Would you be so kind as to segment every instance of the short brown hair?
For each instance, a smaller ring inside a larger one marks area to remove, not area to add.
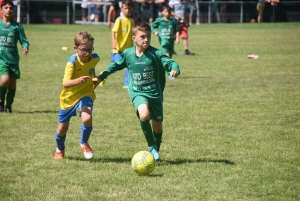
[[[10,0],[4,0],[1,4],[1,8],[7,4],[12,5],[10,6],[14,7],[14,5],[12,1]]]
[[[125,5],[129,7],[133,7],[133,2],[130,0],[123,0],[122,2],[122,6]]]
[[[74,40],[74,42],[75,46],[79,46],[80,45],[85,44],[89,41],[90,41],[94,42],[94,38],[91,35],[91,34],[86,31],[80,31],[82,32],[78,32],[75,37]]]
[[[150,27],[149,23],[142,21],[141,22],[137,22],[134,26],[133,30],[133,34],[134,36],[137,32],[138,31],[146,32],[150,31],[151,33],[151,25]]]

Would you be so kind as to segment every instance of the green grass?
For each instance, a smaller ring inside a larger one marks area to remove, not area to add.
[[[77,117],[72,119],[66,142],[66,159],[58,162],[53,159],[55,148],[54,134],[56,129],[60,94],[65,65],[70,55],[74,53],[72,49],[74,37],[77,31],[88,30],[95,38],[95,51],[102,57],[96,72],[104,70],[110,61],[110,31],[106,26],[76,25],[23,25],[31,45],[28,56],[21,56],[22,77],[18,82],[17,93],[13,107],[13,114],[0,113],[1,156],[0,161],[0,196],[2,200],[177,200],[300,200],[300,194],[300,101],[300,23],[273,24],[216,24],[193,26],[189,29],[190,50],[197,53],[193,57],[184,56],[182,42],[174,47],[179,55],[173,57],[180,65],[182,75],[174,81],[167,80],[164,105],[164,134],[161,152],[162,160],[150,176],[141,177],[131,170],[130,160],[135,153],[146,148],[146,143],[126,90],[122,89],[124,72],[118,72],[109,77],[105,86],[96,88],[97,97],[93,115],[94,128],[90,141],[95,156],[92,161],[85,161],[79,146],[81,120]],[[258,60],[247,59],[248,54],[259,54]],[[157,38],[153,36],[152,45],[159,48]],[[60,50],[64,46],[70,47],[69,51]]]

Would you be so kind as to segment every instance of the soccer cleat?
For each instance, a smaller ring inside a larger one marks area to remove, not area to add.
[[[81,144],[81,149],[86,159],[90,159],[93,158],[93,152],[91,148],[88,144]]]
[[[4,112],[4,102],[0,102],[0,112]]]
[[[12,113],[12,109],[10,108],[6,108],[6,113]]]
[[[153,145],[149,147],[149,151],[154,157],[155,161],[159,161],[160,160],[160,156],[157,150],[157,146],[155,145]]]
[[[105,85],[106,79],[104,79],[100,84],[101,88],[102,87]]]
[[[56,160],[62,160],[64,157],[65,152],[64,151],[56,150],[54,158]]]
[[[185,50],[185,55],[190,55],[191,56],[196,54],[189,51],[190,50]]]

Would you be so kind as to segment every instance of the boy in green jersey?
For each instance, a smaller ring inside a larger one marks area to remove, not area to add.
[[[161,13],[163,17],[156,18],[154,22],[152,23],[151,28],[153,34],[154,32],[154,35],[158,36],[159,42],[163,52],[169,57],[172,58],[172,55],[174,51],[174,39],[178,45],[179,41],[179,29],[177,21],[173,18],[169,18],[171,17],[171,7],[168,5],[163,5]]]
[[[155,20],[152,24],[151,27],[152,32],[157,36],[158,35],[159,42],[163,52],[169,57],[172,58],[172,54],[174,53],[174,37],[175,35],[176,44],[180,43],[179,42],[179,29],[177,21],[173,18],[169,18],[171,17],[171,7],[168,5],[163,5],[161,13],[163,17],[157,18]],[[167,77],[171,80],[176,79],[170,75]]]
[[[178,64],[163,52],[151,46],[150,47],[151,33],[151,26],[145,22],[139,22],[134,26],[132,39],[136,45],[135,47],[125,49],[120,59],[111,63],[102,74],[92,80],[95,81],[102,82],[106,77],[115,72],[128,67],[129,71],[129,80],[128,89],[131,100],[138,116],[141,128],[145,136],[149,149],[157,162],[160,159],[159,152],[162,136],[163,108],[163,92],[165,84],[165,71],[170,72],[171,76],[176,77],[180,74],[180,70]],[[151,127],[150,118],[153,122]]]
[[[12,113],[12,104],[15,96],[16,90],[16,79],[20,79],[19,59],[20,60],[18,51],[17,42],[20,41],[23,49],[23,54],[27,55],[29,47],[29,44],[23,29],[22,25],[18,23],[13,20],[13,11],[14,5],[11,0],[4,0],[1,4],[2,19],[0,19],[0,80],[0,112],[4,111],[8,113]],[[3,106],[6,98],[6,103],[5,107]]]

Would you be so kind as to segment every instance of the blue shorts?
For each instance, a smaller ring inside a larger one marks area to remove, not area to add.
[[[92,109],[93,105],[93,102],[91,98],[89,97],[85,97],[81,99],[74,105],[74,106],[67,110],[64,110],[60,109],[58,119],[60,123],[66,122],[70,121],[71,117],[76,116],[76,111],[78,108],[80,111],[83,106],[91,107]]]
[[[112,56],[112,61],[111,59],[112,62],[116,61],[121,58],[122,52],[118,52],[120,53],[113,53]]]

